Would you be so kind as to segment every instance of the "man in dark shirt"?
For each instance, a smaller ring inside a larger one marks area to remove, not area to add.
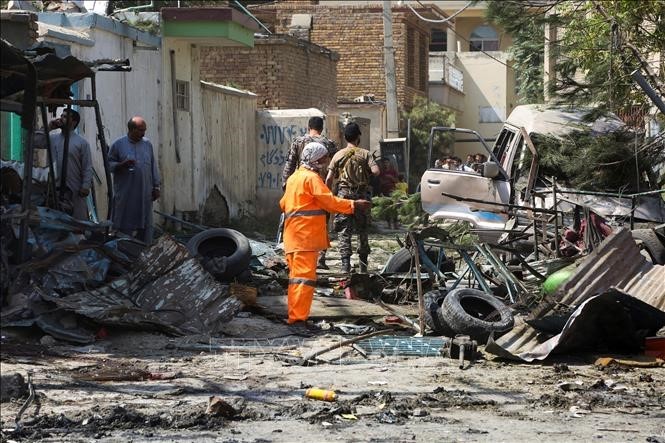
[[[322,135],[324,125],[324,121],[322,117],[311,117],[308,122],[308,133],[295,139],[291,145],[288,154],[287,159],[282,172],[282,190],[285,189],[287,180],[297,169],[301,161],[302,153],[305,146],[309,143],[315,142],[323,145],[328,151],[328,157],[332,158],[337,151],[337,147],[335,142]],[[319,253],[318,267],[321,269],[328,269],[326,262],[326,250],[324,249]],[[327,167],[322,169],[318,172],[325,181],[327,171]]]
[[[344,136],[347,143],[347,147],[337,152],[330,162],[326,183],[330,189],[335,179],[337,183],[336,196],[353,200],[369,200],[369,187],[370,177],[380,175],[380,169],[370,152],[366,149],[359,147],[361,132],[359,127],[356,123],[352,122],[345,127]],[[334,218],[334,228],[339,234],[338,238],[342,265],[342,272],[349,273],[351,269],[352,241],[352,236],[354,232],[358,235],[359,268],[361,273],[367,273],[367,262],[370,251],[367,231],[371,215],[367,212],[359,212],[351,215],[343,214],[336,214]]]

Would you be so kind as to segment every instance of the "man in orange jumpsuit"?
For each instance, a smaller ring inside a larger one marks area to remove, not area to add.
[[[330,246],[326,222],[326,212],[338,212],[346,214],[368,210],[370,202],[366,200],[349,200],[333,196],[318,172],[325,171],[330,160],[327,148],[319,142],[310,142],[303,149],[299,169],[288,178],[284,195],[280,201],[280,207],[285,216],[284,229],[284,248],[289,269],[288,304],[288,324],[306,321],[309,315],[317,280],[316,271],[319,251],[326,249]]]

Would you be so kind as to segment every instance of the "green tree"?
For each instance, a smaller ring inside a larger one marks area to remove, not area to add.
[[[648,98],[630,76],[631,71],[639,68],[654,88],[665,96],[664,76],[665,66],[661,56],[660,61],[653,61],[653,54],[661,54],[665,45],[665,33],[662,27],[665,20],[665,1],[607,0],[599,1],[546,0],[517,2],[513,1],[489,0],[488,18],[505,28],[513,37],[516,75],[518,79],[520,96],[523,101],[540,101],[538,90],[542,91],[542,56],[544,41],[544,24],[549,23],[558,27],[559,39],[551,44],[556,58],[556,81],[548,86],[554,97],[568,103],[588,103],[592,102],[604,104],[612,111],[626,111],[636,106],[650,106]]]
[[[413,107],[410,111],[403,113],[403,120],[411,119],[411,137],[410,168],[409,174],[410,178],[409,187],[412,189],[416,187],[422,174],[427,167],[428,145],[429,136],[431,127],[438,126],[452,126],[455,120],[455,116],[453,112],[444,108],[437,103],[422,97],[416,97]],[[439,147],[443,147],[446,143],[443,142],[435,144]],[[440,155],[442,152],[435,152],[434,155]]]

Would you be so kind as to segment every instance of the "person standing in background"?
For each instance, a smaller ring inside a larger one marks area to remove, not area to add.
[[[134,116],[128,122],[128,133],[113,143],[109,152],[109,161],[113,179],[114,194],[112,212],[112,220],[115,229],[149,244],[153,240],[152,203],[160,197],[160,177],[151,142],[144,137],[147,129],[146,121],[141,116]]]
[[[54,174],[57,179],[57,186],[60,186],[60,178],[63,171],[63,164],[65,137],[65,131],[69,131],[68,152],[64,195],[64,205],[74,218],[85,221],[89,220],[86,197],[90,194],[92,183],[92,161],[89,143],[75,132],[80,122],[80,115],[77,111],[70,109],[63,110],[59,119],[55,119],[49,122],[49,137],[54,156],[55,168]]]

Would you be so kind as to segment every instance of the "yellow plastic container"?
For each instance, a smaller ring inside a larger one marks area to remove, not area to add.
[[[334,391],[317,388],[308,388],[305,394],[305,397],[318,400],[325,401],[333,402],[337,400],[337,395]]]

